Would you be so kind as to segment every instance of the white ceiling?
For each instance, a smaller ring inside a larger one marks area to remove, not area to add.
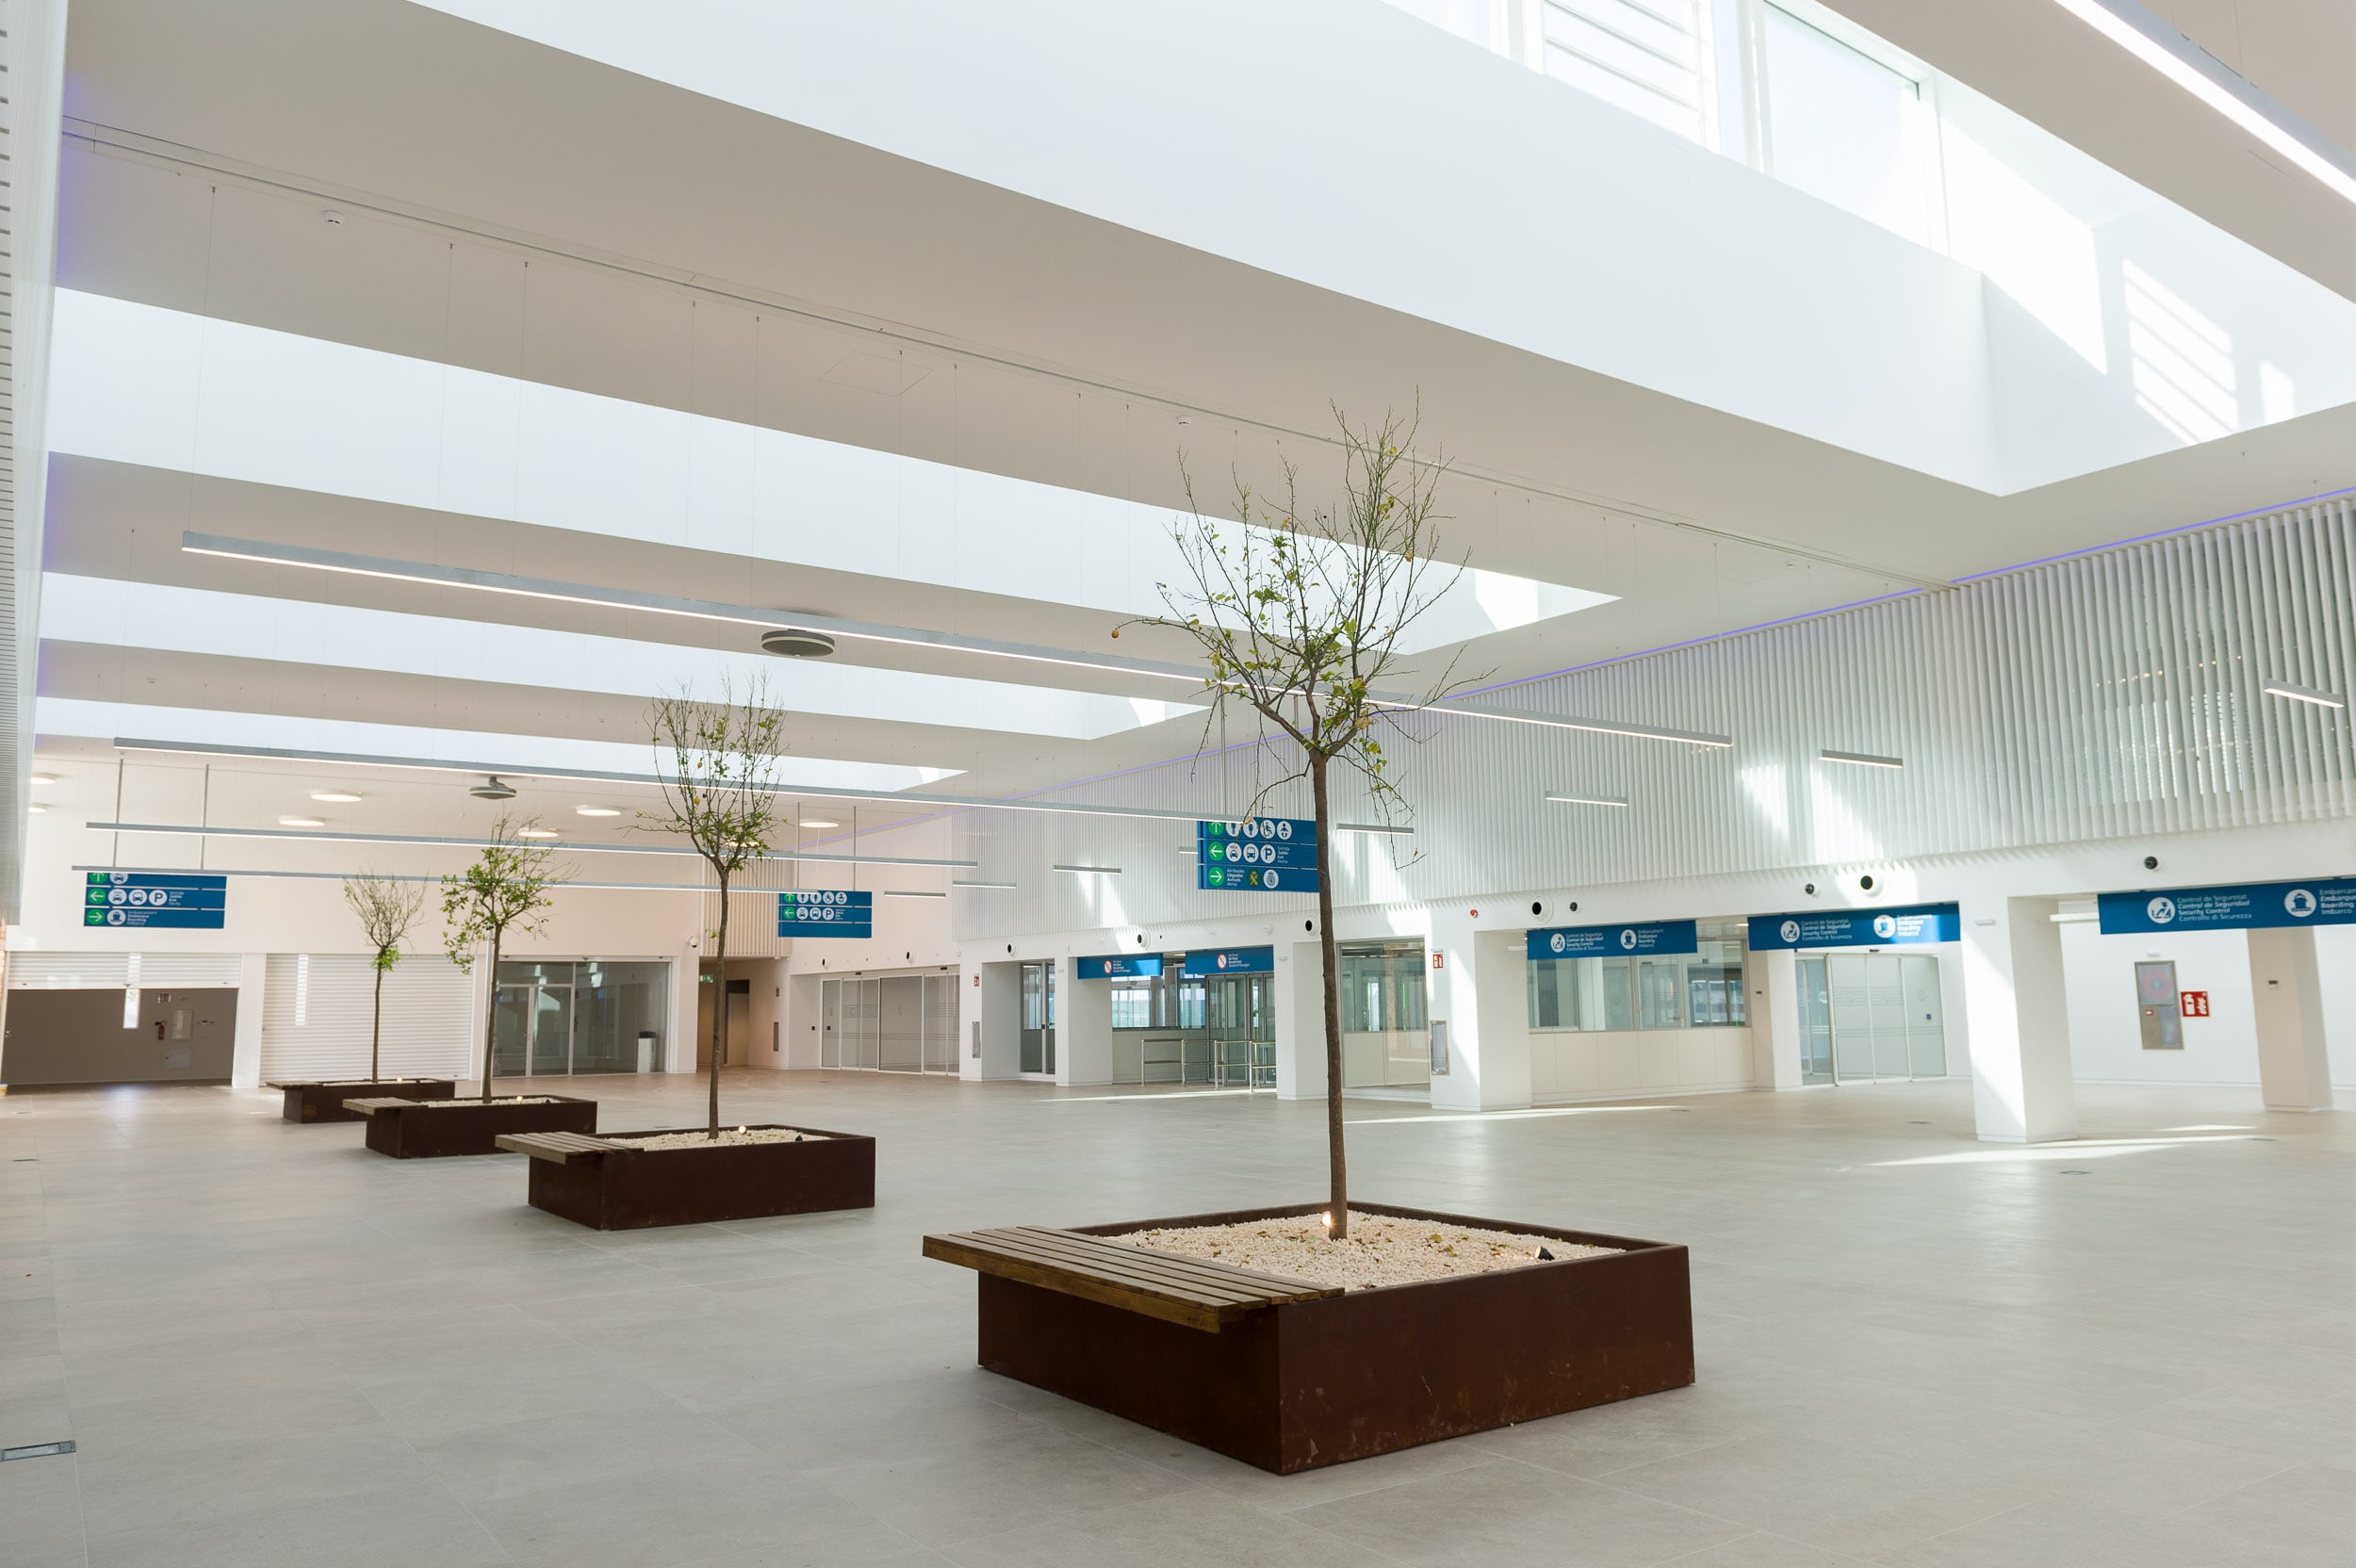
[[[1450,544],[1495,571],[1595,591],[1613,601],[1477,640],[1464,667],[1510,679],[1682,642],[2272,504],[2349,483],[2356,409],[2336,409],[1999,498],[390,0],[80,1],[74,11],[61,283],[92,293],[661,409],[672,409],[1161,511],[1180,505],[1179,452],[1218,486],[1230,469],[1266,481],[1290,457],[1324,472],[1332,401],[1362,414],[1422,398],[1428,442],[1455,456]],[[1106,647],[1121,598],[1047,574],[970,577],[850,553],[804,563],[697,536],[620,537],[581,515],[604,476],[587,473],[572,514],[390,498],[359,485],[176,472],[168,465],[74,455],[54,466],[50,568],[162,593],[266,595],[296,605],[666,645],[703,657],[744,646],[727,631],[646,625],[618,612],[187,557],[183,529],[563,579],[1077,647]],[[2310,244],[2350,219],[2334,198],[2228,189],[2231,148],[2175,89],[2149,84],[2049,0],[1993,0],[1972,8],[1844,0],[1838,8],[2352,299],[2346,248]],[[641,693],[408,658],[202,643],[202,627],[167,639],[84,627],[44,649],[43,691],[70,702],[123,702],[587,742],[638,722]],[[972,678],[971,663],[920,649],[845,651],[873,672],[795,715],[796,753],[844,763],[959,771],[944,791],[1011,794],[1191,751],[1197,719],[1105,726],[1016,722],[981,697],[963,725],[934,707],[900,711],[880,681],[905,672]],[[448,781],[413,781],[383,801],[411,830],[448,808]],[[1039,683],[1111,699],[1171,694],[1103,672],[1062,671]],[[264,783],[226,806],[261,815],[302,768],[239,764]],[[2073,70],[2135,134],[2053,102]],[[107,753],[89,727],[56,747],[88,766]],[[2187,167],[2150,168],[2151,145],[2182,147]],[[957,547],[1004,545],[980,525]]]

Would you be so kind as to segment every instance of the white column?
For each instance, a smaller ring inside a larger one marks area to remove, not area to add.
[[[2320,972],[2313,927],[2250,930],[2247,935],[2263,1102],[2269,1110],[2319,1111],[2333,1107],[2326,1047]]]
[[[2035,1143],[2076,1137],[2077,1130],[2059,928],[2050,920],[2056,906],[2051,899],[2015,898],[1962,905],[1966,1000],[1978,1137],[1985,1141]]]
[[[1427,944],[1427,976],[1428,1018],[1448,1023],[1448,1070],[1431,1079],[1433,1108],[1488,1110],[1528,1107],[1532,1100],[1524,935],[1521,931],[1476,931],[1467,917],[1448,911],[1434,911]]]
[[[1080,981],[1077,977],[1077,958],[1069,956],[1056,960],[1056,1083],[1070,1086],[1107,1084],[1111,1078],[1110,983],[1103,980]]]
[[[261,1050],[267,961],[267,954],[249,954],[241,956],[235,1027],[233,1036],[232,1086],[237,1087],[258,1087],[261,1083]]]
[[[1768,950],[1749,955],[1745,975],[1754,1050],[1754,1085],[1781,1091],[1803,1086],[1802,1010],[1799,989],[1800,976],[1796,954],[1790,950]]]
[[[1321,947],[1317,941],[1276,943],[1272,1002],[1275,1011],[1277,1096],[1282,1100],[1322,1099],[1327,1091],[1324,1051]]]
[[[1021,965],[1020,961],[986,962],[969,969],[965,979],[971,1011],[966,1013],[967,1030],[960,1063],[960,1075],[978,1080],[1015,1077],[1020,1070]],[[971,1055],[973,1021],[981,1024],[981,1056]],[[971,981],[977,972],[982,983],[975,988]]]
[[[666,1037],[662,1043],[663,1071],[687,1073],[695,1070],[695,1037],[700,998],[699,967],[700,944],[690,939],[673,963],[671,1002]],[[471,1057],[476,1065],[461,1076],[480,1072],[481,1014],[477,1013]],[[488,1005],[480,978],[477,983],[478,1000],[483,1005]],[[475,967],[480,976],[486,966],[479,960]]]

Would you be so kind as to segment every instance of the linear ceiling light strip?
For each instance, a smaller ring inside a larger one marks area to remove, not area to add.
[[[665,780],[655,775],[383,756],[117,737],[110,742],[117,750],[458,774],[660,788]],[[920,809],[996,809],[1190,822],[1217,819],[1216,812],[1044,801],[908,794],[891,791],[782,785],[767,787],[772,794],[899,805]]]
[[[2356,157],[2137,0],[2055,0],[2058,5],[2248,134],[2292,162],[2344,200],[2356,203]]]
[[[445,878],[437,874],[389,874],[372,871],[357,872],[236,869],[207,868],[201,874],[224,876],[294,879],[342,880],[361,874],[397,883],[440,884]],[[639,882],[569,880],[559,885],[567,888],[610,890],[705,892],[716,890],[708,884],[654,884]],[[73,865],[74,873],[122,873],[133,874],[196,874],[185,866],[142,867],[104,864]],[[736,889],[737,893],[774,892],[779,890],[757,889]]]
[[[474,570],[184,531],[183,552],[443,587],[457,587],[510,596],[767,629],[790,626],[826,632],[841,638],[915,646],[1203,684],[1203,671],[1189,666],[899,627]]]
[[[458,836],[419,836],[315,829],[227,827],[212,825],[94,822],[85,825],[95,831],[306,841],[369,843],[403,846],[481,848],[492,842],[485,838]],[[846,855],[765,850],[761,859],[933,868],[975,869],[979,862],[970,859]],[[699,857],[699,851],[664,846],[553,841],[536,846],[558,852],[630,854],[681,858]]]
[[[183,533],[182,549],[187,553],[443,587],[455,587],[515,596],[766,629],[793,626],[846,638],[1038,662],[1109,674],[1182,680],[1199,689],[1206,684],[1205,671],[1192,666],[691,599],[472,569],[371,557],[190,531]],[[1377,695],[1378,706],[1473,718],[1717,747],[1732,745],[1728,737],[1509,709],[1422,704],[1406,696]]]

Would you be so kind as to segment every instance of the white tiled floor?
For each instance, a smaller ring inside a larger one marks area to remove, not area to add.
[[[526,1208],[519,1157],[398,1163],[364,1152],[357,1126],[288,1127],[269,1095],[215,1088],[48,1092],[0,1097],[0,1446],[72,1436],[78,1455],[0,1464],[0,1565],[688,1565],[1547,1563],[1745,1568],[2356,1564],[2356,1138],[2336,1116],[2266,1116],[2246,1092],[2082,1088],[2088,1143],[2067,1152],[1975,1145],[1960,1084],[1725,1096],[1466,1120],[1379,1102],[1351,1104],[1354,1190],[1360,1197],[1688,1242],[1693,1250],[1701,1381],[1692,1389],[1296,1478],[1276,1478],[972,1367],[972,1275],[918,1257],[922,1232],[1010,1222],[1085,1223],[1318,1196],[1320,1108],[1232,1096],[1120,1096],[857,1075],[744,1075],[728,1086],[728,1115],[870,1131],[880,1138],[878,1207],[867,1213],[600,1236]],[[616,1127],[695,1122],[701,1092],[693,1080],[581,1080]]]

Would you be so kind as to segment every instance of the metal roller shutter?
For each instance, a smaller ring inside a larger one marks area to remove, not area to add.
[[[267,959],[263,1008],[261,1063],[264,1081],[334,1079],[366,1073],[368,1064],[373,974],[368,956],[345,954],[272,954]],[[473,979],[442,956],[417,956],[405,958],[384,977],[381,1070],[387,1075],[466,1076],[479,1049]]]

